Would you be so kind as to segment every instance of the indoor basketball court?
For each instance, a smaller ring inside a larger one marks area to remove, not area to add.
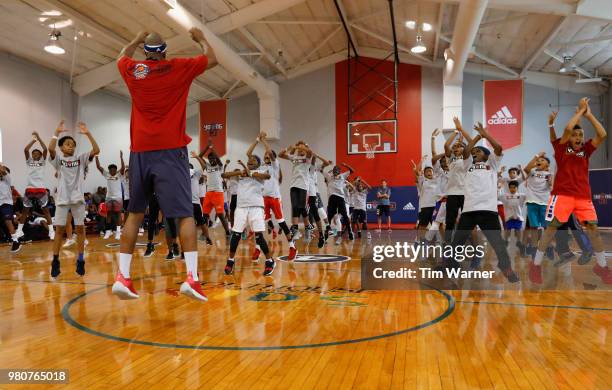
[[[607,133],[611,124],[612,8],[598,0],[511,1],[507,0],[0,0],[0,303],[1,315],[0,388],[206,388],[281,388],[608,389],[611,374],[612,278],[612,147]]]

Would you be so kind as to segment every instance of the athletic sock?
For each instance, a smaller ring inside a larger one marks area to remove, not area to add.
[[[129,279],[130,277],[130,269],[132,257],[132,254],[130,254],[120,253],[119,260],[119,268],[121,273],[125,279]]]
[[[596,258],[597,264],[601,267],[605,267],[607,266],[607,262],[605,257],[605,253],[606,252],[602,251],[594,254]]]
[[[294,241],[290,241],[289,243],[289,247],[291,248],[295,248],[295,243]]]
[[[197,251],[193,251],[191,252],[186,252],[184,253],[185,257],[185,261],[188,273],[191,272],[194,281],[198,281],[197,267],[198,265],[198,253]]]
[[[59,255],[53,255],[53,261],[59,261]]]
[[[23,230],[24,224],[18,224],[17,231],[18,232],[22,232]]]
[[[534,257],[534,264],[538,266],[542,264],[544,255],[545,254],[543,251],[537,250]]]

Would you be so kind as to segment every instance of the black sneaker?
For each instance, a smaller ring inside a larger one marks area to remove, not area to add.
[[[21,243],[18,241],[13,241],[12,244],[11,249],[11,253],[16,253],[20,251],[21,247]]]
[[[51,277],[54,278],[55,278],[60,275],[61,271],[60,270],[60,261],[58,260],[54,260],[52,261],[51,270]]]
[[[584,265],[589,263],[592,257],[593,253],[589,251],[584,251],[579,258],[577,263],[580,265]]]
[[[562,253],[558,253],[559,257],[559,260],[554,263],[554,266],[557,267],[561,266],[574,260],[576,256],[573,252],[569,251],[569,252]]]
[[[322,234],[319,234],[318,244],[318,248],[323,248],[323,247],[325,243],[325,242],[324,238]]]
[[[151,257],[155,251],[155,247],[153,243],[147,243],[146,252],[145,250],[144,257],[146,258]]]
[[[520,281],[519,277],[518,276],[511,267],[508,268],[502,271],[503,275],[507,278],[509,282],[514,283],[516,283]]]
[[[212,246],[213,244],[212,240],[210,238],[206,238],[206,243],[207,245]]]
[[[554,255],[554,248],[551,246],[549,246],[546,250],[545,254],[547,258],[551,259],[549,260],[554,260],[555,256]]]
[[[78,275],[83,276],[85,275],[85,261],[83,260],[77,260],[76,265],[76,272]]]
[[[180,255],[180,251],[178,243],[173,243],[172,246],[172,250],[174,257],[178,257]]]
[[[325,242],[326,241],[327,241],[329,237],[329,235],[331,231],[331,227],[328,225],[326,228],[324,235]]]
[[[234,269],[235,261],[228,260],[224,269],[225,274],[228,275],[232,275],[234,271]]]
[[[359,231],[358,230],[357,235],[359,239],[363,236],[362,235],[361,231]]]
[[[272,259],[268,259],[267,261],[266,259],[263,275],[266,276],[270,276],[273,272],[275,268],[275,261]]]
[[[354,241],[354,236],[352,231],[348,233],[348,239],[352,241],[353,239]]]
[[[184,260],[185,258],[184,252],[181,252],[181,259]]]
[[[173,260],[175,256],[174,255],[173,251],[171,250],[170,250],[167,255],[165,259],[168,260]]]

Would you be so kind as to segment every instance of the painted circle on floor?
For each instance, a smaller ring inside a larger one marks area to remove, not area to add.
[[[446,308],[430,320],[397,330],[368,336],[344,339],[322,342],[271,345],[212,345],[206,342],[189,344],[185,343],[172,343],[138,339],[134,337],[124,337],[97,330],[76,320],[70,312],[73,305],[79,307],[83,299],[104,291],[108,291],[111,285],[107,285],[80,294],[68,301],[62,308],[62,318],[73,327],[89,334],[110,340],[140,345],[162,348],[205,350],[251,351],[266,350],[287,350],[325,347],[373,341],[409,333],[431,326],[445,319],[454,311],[455,301],[453,297],[444,291],[429,286],[429,290],[433,294],[440,296],[446,301]],[[262,300],[256,299],[250,299],[254,305],[269,304],[261,301],[273,302],[263,310],[269,311],[267,316],[281,315],[279,310],[273,305],[277,305],[281,302],[299,302],[292,299],[277,299],[270,297]],[[234,299],[242,292],[233,290],[224,290],[219,295],[223,295],[226,300],[221,302],[216,296],[202,305],[211,305],[211,301],[226,310],[232,310],[231,305],[227,299]],[[180,318],[176,319],[174,313],[171,315],[172,321],[172,326],[180,325],[190,329],[192,335],[199,327],[187,320],[193,314],[181,313],[185,321]],[[163,310],[146,313],[155,315],[156,326],[161,325],[157,322],[164,320]],[[133,331],[137,334],[141,334],[142,330],[134,323],[132,326],[123,328],[126,332]],[[105,320],[101,323],[108,323],[109,319],[122,313],[115,310],[105,314]],[[265,331],[268,324],[260,318],[255,322],[259,325],[260,331]],[[175,329],[171,334],[185,334],[185,332]],[[173,275],[161,275],[154,278],[145,278],[152,279],[171,276]],[[93,319],[87,318],[86,323],[91,324]],[[341,299],[331,303],[341,303]],[[211,318],[206,325],[211,326]],[[333,326],[334,322],[332,320],[328,325]],[[345,320],[343,325],[350,326]],[[117,299],[109,295],[108,299]],[[172,309],[165,312],[177,312]],[[353,310],[360,310],[358,306]],[[216,313],[215,318],[220,317]],[[276,321],[275,326],[279,326]]]
[[[330,263],[345,262],[351,260],[351,258],[347,256],[328,254],[304,254],[302,255],[298,254],[294,260],[288,260],[288,256],[279,256],[277,259],[281,261],[291,261],[295,263]]]

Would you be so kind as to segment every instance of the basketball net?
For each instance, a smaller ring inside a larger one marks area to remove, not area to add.
[[[376,146],[372,146],[369,144],[364,144],[364,147],[366,151],[366,159],[374,159],[375,157],[375,152]]]

